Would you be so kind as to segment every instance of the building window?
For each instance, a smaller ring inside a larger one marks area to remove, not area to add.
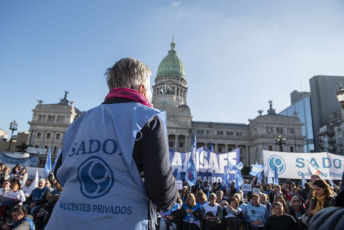
[[[272,151],[273,150],[271,145],[269,145],[268,148],[269,151]]]
[[[222,147],[218,147],[218,152],[221,153],[222,151]]]
[[[55,120],[55,116],[51,115],[48,115],[48,122],[53,122]]]
[[[229,136],[233,136],[233,132],[228,132],[227,130],[227,135]]]
[[[57,116],[57,122],[63,122],[64,120],[64,116],[59,116],[61,115]]]
[[[50,139],[51,135],[50,133],[47,133],[47,137],[46,135],[47,139]]]
[[[290,128],[290,134],[294,134],[294,129],[292,128]]]
[[[238,136],[242,136],[242,132],[237,132],[236,135]]]
[[[174,142],[170,141],[169,143],[169,147],[172,148],[174,147]]]
[[[183,142],[179,142],[179,147],[182,148],[184,147],[184,143]]]
[[[43,147],[47,150],[49,149],[49,146],[47,146]]]
[[[39,131],[37,134],[37,138],[41,138],[41,133]]]
[[[60,134],[58,134],[60,133],[56,134],[56,139],[60,139]]]
[[[266,130],[268,134],[272,134],[273,132],[273,128],[271,127],[266,127]]]
[[[197,130],[197,134],[204,134],[204,131],[202,130]]]
[[[290,146],[290,152],[294,152],[294,147],[292,146]]]
[[[283,132],[283,128],[277,127],[276,130],[278,134],[282,134]]]
[[[39,148],[39,145],[35,145],[35,148]]]
[[[223,135],[223,131],[217,131],[218,136],[219,135]]]

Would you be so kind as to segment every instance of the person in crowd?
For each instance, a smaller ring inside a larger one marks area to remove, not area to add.
[[[324,208],[332,206],[334,201],[334,197],[331,191],[330,187],[325,180],[321,179],[320,179],[313,181],[312,185],[314,192],[314,196],[311,197],[311,202],[310,202],[312,205],[310,210],[309,208],[306,212],[308,217],[313,217],[316,213]]]
[[[217,190],[219,190],[223,191],[223,194],[225,192],[225,188],[220,181],[218,181],[217,186]]]
[[[22,180],[24,184],[26,183],[28,176],[27,170],[26,167],[24,167],[20,170],[19,174],[19,178],[18,178],[21,182]]]
[[[10,168],[9,167],[5,167],[4,172],[4,180],[11,180]]]
[[[54,189],[51,184],[51,182],[47,179],[45,183],[45,187],[47,188],[49,192],[52,192]]]
[[[228,203],[223,197],[224,193],[223,191],[219,189],[219,190],[216,191],[216,203],[217,203],[222,207],[226,206]]]
[[[190,191],[187,186],[183,186],[183,188],[181,192],[181,198],[184,204],[186,201],[187,196],[190,192]]]
[[[299,187],[295,187],[293,191],[293,197],[296,196],[300,197],[298,198],[301,199],[303,202],[303,197],[301,193],[302,191]]]
[[[210,185],[208,181],[205,181],[203,186],[202,189],[205,194],[207,194],[211,191],[208,190],[210,189]]]
[[[241,212],[245,213],[247,204],[244,202],[243,203],[243,198],[241,193],[235,193],[232,198],[237,198],[239,201],[239,208],[243,211]]]
[[[261,193],[259,193],[259,200],[260,204],[265,205],[266,209],[267,209],[268,215],[271,215],[271,203],[268,201],[267,194]]]
[[[19,182],[18,180],[14,180],[11,182],[10,189],[1,199],[0,206],[1,207],[5,207],[9,210],[13,208],[17,203],[21,203],[25,201],[26,199],[26,198],[22,190],[19,190]]]
[[[180,217],[177,212],[178,212],[180,208],[180,204],[176,202],[175,204],[169,211],[165,212],[161,210],[160,211],[161,219],[160,217],[159,226],[159,230],[175,230],[179,227],[181,222]]]
[[[43,230],[48,222],[53,209],[59,198],[60,194],[63,190],[63,188],[57,181],[55,184],[54,182],[54,187],[52,191],[47,191],[46,199],[46,203],[43,204],[40,208],[36,216],[36,222],[35,220],[36,226],[36,230]]]
[[[10,186],[11,184],[9,180],[4,180],[3,185],[2,183],[2,188],[0,188],[0,203],[1,201],[1,197],[4,197],[10,190]]]
[[[267,184],[265,185],[263,191],[264,189],[263,193],[266,193],[264,194],[270,195],[273,191],[270,184]]]
[[[216,198],[216,194],[212,193],[210,194],[209,195],[209,202],[204,204],[202,210],[203,229],[206,230],[220,230],[222,229],[223,209],[219,204],[215,202]],[[223,190],[218,190],[221,191]]]
[[[207,203],[208,199],[207,200],[207,195],[201,190],[199,190],[196,194],[196,202],[202,206],[203,206],[203,204]]]
[[[291,205],[289,207],[289,214],[294,217],[295,220],[299,219],[305,212],[305,207],[304,209],[303,204],[299,196],[295,195],[291,200]]]
[[[293,197],[293,191],[289,189],[289,186],[286,190],[285,194],[283,195],[285,195],[285,199],[287,203],[288,206],[290,202],[292,197]]]
[[[223,199],[227,201],[228,202],[229,202],[232,196],[231,197],[231,192],[230,188],[227,188],[224,193]]]
[[[2,186],[4,179],[5,181],[4,177],[5,179],[5,169],[6,165],[4,163],[0,163],[0,183]]]
[[[277,202],[279,202],[283,204],[284,212],[285,214],[289,214],[289,209],[285,199],[283,195],[279,195],[275,197],[274,203]]]
[[[276,185],[274,186],[274,190],[270,195],[270,201],[271,199],[273,204],[274,203],[276,198],[276,196],[283,196],[284,200],[285,198],[285,196],[283,192],[282,191],[282,187],[280,185]]]
[[[275,214],[269,217],[266,222],[263,229],[266,230],[276,230],[274,229],[283,230],[298,230],[298,226],[295,220],[292,216],[289,215],[284,213],[284,211],[283,204],[279,202],[275,202],[273,205],[273,209]]]
[[[244,214],[245,219],[249,224],[251,229],[254,230],[258,229],[261,227],[263,227],[268,217],[268,213],[265,206],[259,203],[259,198],[258,194],[253,194],[252,197],[251,202],[246,206],[246,210]]]
[[[313,183],[317,180],[321,179],[322,178],[318,175],[312,175],[311,178],[311,188],[309,192],[305,201],[306,209],[308,210],[312,208],[310,207],[314,206],[312,204],[312,197],[316,196],[315,195],[315,193],[313,189]]]
[[[200,224],[202,216],[201,211],[201,207],[198,203],[197,205],[194,194],[190,193],[187,197],[186,201],[183,205],[180,210],[180,214],[182,219],[182,230],[199,230],[200,228]]]
[[[10,176],[11,180],[14,179],[18,179],[20,176],[20,166],[21,165],[17,164],[12,168]]]
[[[15,206],[11,211],[12,219],[12,223],[7,223],[9,224],[2,225],[2,229],[7,230],[7,229],[22,230],[35,230],[35,225],[30,215],[27,215],[27,213],[26,209],[22,206]]]
[[[307,181],[304,185],[304,187],[301,192],[302,197],[303,201],[306,201],[308,195],[311,189],[311,186]]]
[[[34,179],[30,178],[28,179],[27,179],[25,184],[22,188],[22,192],[23,191],[25,196],[28,197],[30,196],[32,191],[31,192],[32,188],[31,190],[30,185],[32,184],[33,180]]]
[[[232,183],[230,187],[231,192],[231,196],[233,196],[236,192],[237,194],[237,191],[235,181],[232,181]]]
[[[225,223],[226,230],[230,229],[231,230],[246,230],[246,223],[241,209],[239,206],[239,202],[238,198],[234,198],[233,196],[230,201],[226,208]]]
[[[46,229],[60,229],[73,228],[74,224],[80,229],[98,229],[101,223],[103,228],[109,228],[120,225],[122,229],[153,229],[155,224],[154,206],[164,211],[168,211],[174,206],[178,193],[172,173],[169,157],[169,151],[165,123],[165,113],[155,109],[150,102],[152,95],[150,81],[151,71],[144,63],[133,58],[123,58],[106,71],[107,84],[110,91],[102,104],[86,112],[71,124],[64,135],[62,152],[59,157],[55,168],[55,176],[65,190],[60,195],[59,202],[64,203],[72,201],[77,204],[100,207],[107,206],[111,203],[122,207],[122,211],[127,215],[118,215],[114,218],[112,212],[104,212],[100,209],[94,209],[95,215],[90,215],[87,211],[67,210],[56,204]]]
[[[24,206],[33,217],[35,219],[40,207],[44,204],[46,203],[46,197],[48,189],[45,186],[46,179],[41,178],[38,183],[38,187],[34,189],[31,193],[30,197],[28,197],[26,201]]]
[[[217,187],[217,183],[215,182],[213,182],[211,186],[211,190],[210,193],[216,193],[216,192],[218,188]]]

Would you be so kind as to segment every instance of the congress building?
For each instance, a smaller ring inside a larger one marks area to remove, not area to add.
[[[293,117],[280,115],[274,111],[271,100],[267,114],[263,114],[260,110],[256,118],[249,120],[249,124],[193,121],[191,110],[187,103],[188,88],[187,83],[187,79],[184,66],[175,49],[175,44],[173,40],[167,55],[161,62],[158,68],[153,89],[153,101],[154,107],[167,112],[167,128],[169,145],[170,149],[181,152],[190,152],[193,137],[196,132],[197,138],[197,147],[209,147],[212,141],[213,152],[223,153],[228,152],[237,148],[241,148],[241,160],[245,166],[249,166],[257,161],[262,164],[262,150],[268,150],[279,151],[281,147],[284,152],[303,152],[303,146],[304,138],[302,134],[302,124],[297,116]],[[30,132],[27,144],[37,148],[52,149],[52,160],[54,160],[58,151],[62,146],[62,142],[64,134],[69,125],[82,114],[77,108],[75,108],[73,103],[67,100],[67,91],[64,98],[57,104],[44,104],[40,100],[33,112],[33,117],[30,123]],[[282,146],[277,145],[275,139],[280,135],[286,138],[285,144]],[[44,166],[44,160],[43,156],[39,165]]]

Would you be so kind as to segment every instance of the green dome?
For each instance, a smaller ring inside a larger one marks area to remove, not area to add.
[[[174,49],[175,45],[174,41],[172,41],[171,46],[171,50],[169,50],[168,54],[161,62],[158,68],[157,73],[157,77],[169,76],[180,77],[185,79],[185,72],[183,64],[179,57],[176,55],[176,51]]]

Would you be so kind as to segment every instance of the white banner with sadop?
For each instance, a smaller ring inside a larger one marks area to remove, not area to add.
[[[278,174],[278,178],[301,179],[303,173],[306,179],[310,178],[311,174],[308,169],[309,165],[311,165],[321,172],[320,176],[325,179],[336,180],[341,180],[344,169],[344,156],[332,154],[326,152],[316,153],[299,153],[281,152],[269,151],[263,150],[263,159],[265,167],[264,172],[265,178],[269,175],[273,177],[276,169]]]

